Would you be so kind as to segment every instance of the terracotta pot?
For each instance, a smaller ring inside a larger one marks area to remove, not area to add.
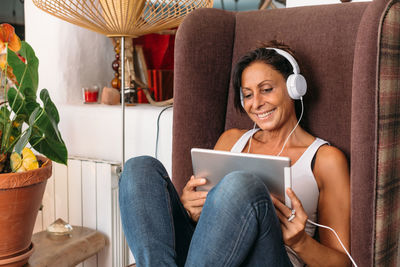
[[[32,234],[38,211],[40,207],[47,180],[51,176],[52,170],[52,162],[46,158],[38,156],[38,160],[44,162],[41,168],[29,171],[18,173],[12,173],[0,174],[0,263],[6,261],[11,258],[21,258],[21,255],[26,255],[26,262],[32,252],[31,240]]]
[[[24,266],[25,262],[26,264],[29,258],[32,254],[34,250],[33,242],[27,252],[24,253],[13,257],[4,259],[0,259],[0,266],[3,267],[19,267]]]

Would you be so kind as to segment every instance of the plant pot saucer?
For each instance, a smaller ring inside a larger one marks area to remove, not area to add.
[[[27,263],[29,258],[32,254],[34,251],[34,246],[32,242],[28,250],[24,253],[16,256],[4,259],[0,259],[0,267],[20,267]]]

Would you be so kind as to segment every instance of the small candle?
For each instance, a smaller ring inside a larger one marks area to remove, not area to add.
[[[83,88],[84,98],[84,102],[87,103],[95,103],[99,100],[98,99],[99,90],[97,86],[93,86],[95,87],[85,88]]]

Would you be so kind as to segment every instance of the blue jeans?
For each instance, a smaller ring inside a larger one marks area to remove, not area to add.
[[[279,222],[267,188],[257,177],[249,173],[241,172],[234,172],[228,175],[216,186],[209,192],[199,220],[197,225],[191,221],[165,169],[158,160],[147,156],[143,156],[127,160],[119,185],[119,198],[123,228],[129,246],[136,260],[138,267],[155,266],[193,266],[197,267],[206,266],[292,266],[286,252],[283,241]]]

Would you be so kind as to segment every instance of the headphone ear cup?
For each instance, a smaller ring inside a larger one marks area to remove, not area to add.
[[[288,93],[291,98],[295,100],[297,100],[304,96],[307,90],[307,84],[305,78],[300,74],[293,74],[288,77],[287,82],[287,87]]]

